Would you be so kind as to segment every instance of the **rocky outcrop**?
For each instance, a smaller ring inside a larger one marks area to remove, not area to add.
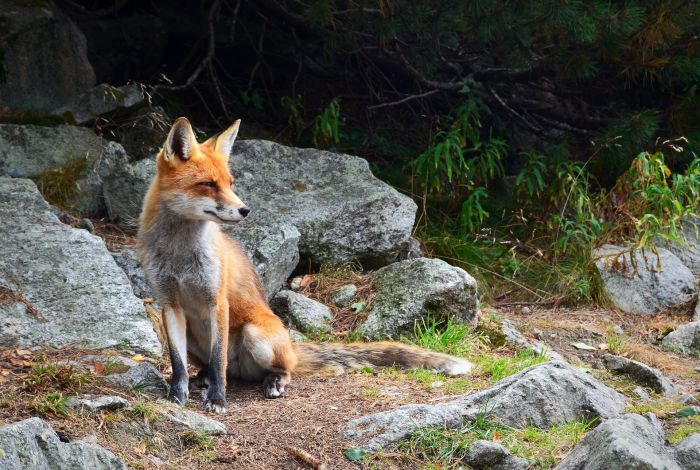
[[[328,307],[301,294],[287,290],[282,290],[271,300],[271,307],[275,313],[288,321],[291,325],[303,333],[331,332],[331,328],[329,323],[332,318],[332,312]]]
[[[0,36],[0,78],[0,104],[11,109],[50,111],[70,102],[95,84],[95,75],[87,57],[86,39],[80,29],[50,1],[40,2],[21,2],[13,0],[0,0],[0,22],[2,29]]]
[[[28,125],[0,124],[0,176],[6,176],[38,179],[48,192],[59,193],[58,199],[62,199],[61,204],[72,211],[85,216],[99,214],[105,212],[105,205],[102,195],[103,179],[117,169],[128,165],[128,159],[124,149],[118,143],[105,141],[86,128],[66,125],[51,127]]]
[[[96,444],[87,442],[77,441],[65,443],[61,441],[59,437],[47,422],[39,418],[32,418],[0,427],[0,466],[3,470],[54,469],[127,470],[126,465],[111,452]]]
[[[628,313],[654,315],[666,309],[685,306],[689,308],[698,294],[697,284],[692,272],[671,252],[663,248],[658,248],[658,257],[650,249],[643,252],[639,250],[635,251],[633,264],[630,252],[623,247],[611,245],[606,245],[594,251],[595,264],[603,281],[606,292],[617,308]]]
[[[477,287],[475,279],[463,270],[438,259],[418,258],[392,264],[376,271],[372,276],[372,281],[377,291],[369,316],[359,329],[365,337],[373,339],[396,338],[402,332],[413,331],[415,321],[420,319],[429,312],[438,317],[452,317],[455,321],[472,324],[476,322],[477,300]]]
[[[77,124],[84,124],[94,120],[97,117],[122,109],[130,108],[143,102],[144,98],[140,90],[134,85],[125,85],[120,87],[116,87],[106,84],[101,84],[88,90],[71,102],[53,111],[57,114],[65,115],[68,113]]]
[[[663,395],[676,395],[678,391],[674,384],[658,370],[638,361],[615,355],[609,354],[603,355],[603,363],[608,370],[631,377],[636,382],[648,386],[656,392]]]
[[[433,405],[405,405],[393,410],[368,415],[348,422],[343,431],[345,437],[362,442],[362,447],[367,450],[377,450],[393,445],[406,438],[421,427],[455,428],[461,426],[465,420],[473,420],[486,409],[490,417],[504,424],[518,428],[525,426],[547,428],[553,425],[581,419],[590,420],[596,418],[602,420],[616,417],[624,410],[625,402],[623,396],[581,371],[561,362],[556,361],[533,366],[500,381],[494,387],[444,403]]]
[[[681,325],[675,330],[664,337],[661,344],[662,349],[672,352],[700,357],[700,321],[696,321]]]
[[[259,211],[271,214],[266,220],[278,224],[283,223],[296,227],[300,233],[299,248],[301,255],[317,263],[359,260],[367,267],[387,264],[397,258],[401,251],[412,244],[411,233],[417,208],[414,202],[373,176],[366,161],[361,158],[312,149],[302,149],[287,147],[267,141],[250,140],[237,142],[230,159],[230,166],[235,177],[238,194],[252,210],[251,215]],[[155,172],[155,163],[151,160],[143,160],[131,165],[112,178],[112,183],[105,186],[105,194],[110,216],[125,228],[133,228],[138,217],[143,197]]]
[[[502,323],[502,331],[505,336],[506,342],[520,348],[534,351],[536,353],[544,356],[551,360],[566,362],[565,358],[541,341],[530,341],[518,330],[514,322],[510,320],[504,320]]]
[[[127,277],[114,261],[100,239],[84,230],[72,228],[61,223],[41,196],[33,182],[25,179],[0,178],[0,237],[4,241],[0,246],[0,345],[29,347],[45,345],[58,346],[81,341],[87,346],[101,348],[128,345],[133,348],[154,354],[161,354],[161,346],[140,300],[134,296]]]
[[[653,414],[649,413],[643,416],[631,414],[604,422],[586,435],[578,446],[557,466],[555,470],[602,470],[627,468],[657,470],[682,470],[674,458],[672,450],[666,447],[664,431],[658,419]]]

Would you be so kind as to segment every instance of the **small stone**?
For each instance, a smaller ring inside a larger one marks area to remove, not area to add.
[[[71,409],[82,410],[90,412],[109,411],[114,411],[125,408],[128,404],[127,400],[118,396],[104,396],[93,399],[75,397],[71,397],[66,401],[66,405]]]
[[[623,335],[624,333],[624,331],[622,327],[616,324],[615,324],[612,329],[615,334],[619,335]]]
[[[87,230],[90,233],[95,234],[95,228],[93,222],[89,219],[84,217],[81,221],[80,228]]]
[[[286,319],[296,328],[303,333],[330,332],[331,328],[329,322],[332,318],[332,311],[326,306],[301,294],[287,290],[283,290],[276,294],[270,303],[272,310],[281,317]]]
[[[533,328],[532,333],[533,337],[541,341],[543,334],[544,336],[543,331],[537,328]]]
[[[348,284],[339,287],[331,296],[330,299],[332,303],[340,307],[343,307],[349,304],[353,299],[357,293],[357,287],[353,284]]]
[[[650,387],[656,392],[665,395],[672,395],[677,393],[677,389],[671,381],[667,378],[658,370],[638,361],[633,360],[620,356],[609,354],[603,355],[603,360],[605,367],[611,371],[627,375],[639,383]]]
[[[464,461],[472,468],[479,469],[502,470],[525,470],[528,466],[527,460],[511,455],[500,443],[484,440],[478,440],[472,444],[464,457]]]
[[[532,312],[531,308],[527,306],[523,306],[521,309],[521,313],[525,315],[530,315]]]
[[[168,402],[163,402],[160,411],[163,416],[170,421],[196,431],[200,431],[210,435],[221,435],[226,433],[226,426],[222,423],[199,413],[191,411],[187,409],[179,407]]]
[[[675,449],[675,456],[677,461],[684,470],[700,470],[700,433],[695,433],[678,444]]]
[[[306,335],[305,335],[297,330],[293,329],[289,329],[290,338],[295,342],[307,342],[309,341]]]
[[[140,391],[161,395],[167,390],[167,385],[163,376],[153,365],[147,362],[142,362],[131,368],[125,372],[108,375],[104,378],[111,383],[129,390],[136,389]]]
[[[636,387],[633,391],[638,397],[644,401],[651,401],[651,397],[647,391],[642,387]]]
[[[443,381],[435,381],[430,384],[430,388],[437,388],[441,387],[446,383]]]
[[[683,395],[678,398],[678,401],[684,404],[693,405],[700,405],[700,401],[692,395]]]
[[[290,289],[294,291],[297,291],[301,289],[302,278],[301,276],[297,276],[292,279],[290,283]]]
[[[687,355],[700,356],[700,321],[696,321],[681,325],[673,331],[664,337],[661,344],[661,348],[667,351]]]

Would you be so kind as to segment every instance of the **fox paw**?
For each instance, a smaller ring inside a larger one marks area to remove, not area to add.
[[[226,402],[225,400],[215,399],[206,399],[203,404],[203,409],[208,412],[211,412],[222,415],[227,413]]]
[[[263,384],[263,388],[265,397],[269,399],[283,398],[285,392],[284,383],[281,375],[272,373],[265,377]]]

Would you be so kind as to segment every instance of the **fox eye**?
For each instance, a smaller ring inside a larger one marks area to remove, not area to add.
[[[200,182],[199,185],[204,186],[211,188],[216,188],[216,184],[212,181],[207,181],[203,182]]]

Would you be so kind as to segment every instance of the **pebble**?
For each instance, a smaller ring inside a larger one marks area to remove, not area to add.
[[[521,313],[526,315],[530,315],[532,312],[531,308],[527,306],[523,306],[521,309]]]
[[[290,285],[290,289],[294,291],[298,291],[301,287],[302,278],[303,277],[299,276],[292,279]]]
[[[683,395],[678,398],[678,401],[684,404],[693,405],[700,405],[700,401],[698,399],[691,395]]]
[[[624,333],[624,332],[623,328],[616,324],[617,325],[614,325],[612,329],[615,334],[619,335],[623,335]]]
[[[639,396],[639,398],[645,401],[651,401],[651,397],[647,391],[642,387],[638,387],[633,390],[633,392]]]

